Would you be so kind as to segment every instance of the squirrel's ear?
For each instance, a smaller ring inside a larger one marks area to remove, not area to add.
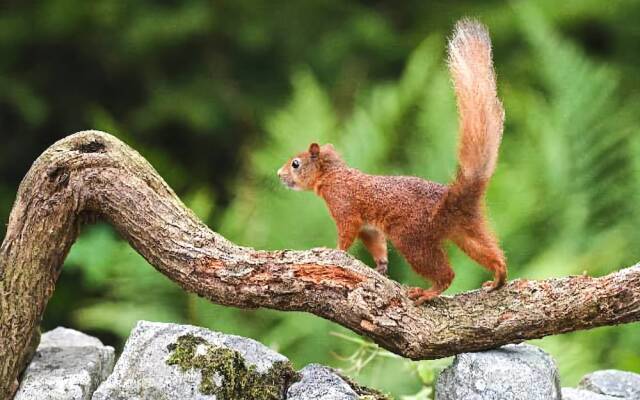
[[[330,143],[328,143],[322,146],[322,150],[327,151],[335,151],[335,150],[334,146]]]
[[[320,146],[316,143],[312,143],[309,148],[309,150],[308,150],[312,158],[317,158],[320,152]]]

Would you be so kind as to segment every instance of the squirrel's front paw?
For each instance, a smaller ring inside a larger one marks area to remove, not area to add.
[[[376,271],[381,274],[385,276],[387,275],[388,267],[388,262],[386,261],[382,261],[384,262],[378,262],[376,267]]]
[[[415,305],[419,306],[428,301],[438,296],[440,293],[434,290],[427,290],[417,287],[409,288],[408,293],[408,297],[413,300]]]
[[[487,281],[482,284],[482,287],[488,290],[489,291],[493,291],[498,289],[504,285],[504,282],[493,280],[491,281]]]

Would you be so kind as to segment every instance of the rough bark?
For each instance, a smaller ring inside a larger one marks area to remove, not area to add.
[[[124,238],[158,270],[183,287],[216,303],[243,308],[267,307],[280,310],[305,311],[333,321],[369,338],[390,351],[412,359],[432,359],[575,330],[640,320],[640,264],[600,278],[578,276],[540,281],[511,280],[503,289],[491,292],[480,290],[437,299],[417,308],[407,297],[403,286],[382,276],[344,252],[329,249],[261,251],[235,245],[203,224],[184,205],[145,159],[114,137],[101,132],[87,131],[70,136],[54,144],[37,159],[20,186],[0,252],[0,398],[9,398],[25,359],[29,357],[39,321],[52,293],[64,259],[78,232],[79,226],[89,217],[99,216],[113,225]]]

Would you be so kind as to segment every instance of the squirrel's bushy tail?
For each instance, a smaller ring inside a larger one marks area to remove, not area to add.
[[[492,61],[491,41],[487,30],[481,23],[472,20],[464,19],[457,23],[448,48],[448,63],[457,99],[460,133],[458,154],[459,164],[456,180],[451,183],[445,204],[447,211],[467,212],[480,210],[486,186],[496,166],[503,128],[504,112],[502,105],[497,95],[496,79]]]

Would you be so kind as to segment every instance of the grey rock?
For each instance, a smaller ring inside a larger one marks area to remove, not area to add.
[[[318,399],[329,400],[357,400],[359,396],[346,381],[330,368],[315,364],[310,364],[299,371],[301,379],[290,386],[287,392],[286,400],[314,400]]]
[[[77,331],[59,327],[42,335],[41,341],[33,358],[25,371],[19,388],[14,400],[88,400],[101,382],[110,374],[114,364],[114,348],[104,345],[97,339]]]
[[[604,370],[594,372],[584,376],[579,384],[579,388],[602,394],[624,399],[635,400],[640,400],[640,374],[616,370]]]
[[[562,388],[562,400],[620,400],[620,398],[599,394],[589,391],[580,389],[568,388]]]
[[[48,347],[86,347],[88,346],[99,347],[103,346],[102,342],[96,338],[75,330],[62,327],[58,327],[43,334],[40,341],[39,348]]]
[[[500,348],[483,352],[461,354],[456,357],[452,365],[443,371],[438,379],[436,386],[436,400],[557,400],[561,398],[558,373],[553,359],[546,353],[537,347],[526,344],[504,346]]]
[[[150,400],[177,399],[188,400],[192,399],[203,400],[215,399],[216,395],[208,395],[201,393],[199,387],[202,379],[201,372],[191,369],[184,371],[177,365],[168,365],[166,361],[170,355],[170,349],[182,335],[193,335],[204,339],[208,344],[218,347],[224,347],[237,351],[244,359],[246,365],[254,366],[257,372],[266,373],[270,371],[275,362],[288,362],[287,358],[271,350],[265,346],[251,339],[210,331],[206,329],[192,326],[140,321],[132,331],[123,352],[114,369],[113,373],[98,389],[93,396],[93,400]],[[225,385],[220,376],[216,376],[214,382],[218,385]],[[201,350],[198,346],[196,353]]]

